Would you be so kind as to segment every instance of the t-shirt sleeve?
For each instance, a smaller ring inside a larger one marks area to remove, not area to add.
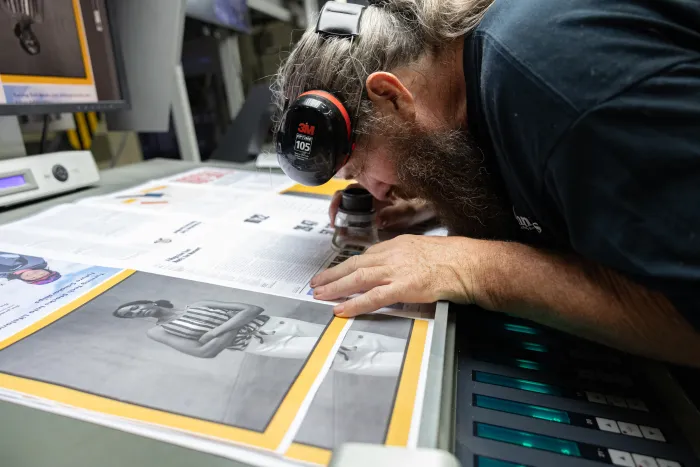
[[[566,225],[571,245],[580,255],[623,273],[651,289],[662,292],[696,329],[700,330],[700,63],[687,63],[650,78],[586,113],[571,127],[547,160],[544,179],[544,193],[551,197]]]

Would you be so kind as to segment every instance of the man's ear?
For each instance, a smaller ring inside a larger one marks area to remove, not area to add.
[[[366,83],[367,94],[373,105],[383,115],[390,115],[394,114],[403,120],[414,121],[416,115],[415,102],[411,93],[394,74],[385,72],[375,72],[368,76]]]

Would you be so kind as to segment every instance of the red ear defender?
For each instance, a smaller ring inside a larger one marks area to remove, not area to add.
[[[351,122],[346,108],[334,95],[324,91],[309,91],[299,96],[287,110],[281,130],[277,136],[277,150],[280,167],[292,179],[302,184],[313,186],[320,185],[330,180],[345,163],[350,153],[353,135]]]
[[[285,112],[282,125],[276,139],[278,159],[281,168],[290,178],[302,184],[314,186],[328,182],[348,160],[351,152],[354,140],[353,121],[344,105],[336,95],[324,90],[310,90],[299,95],[289,106],[285,105]],[[358,35],[361,16],[366,7],[355,4],[328,1],[323,7],[316,26],[316,33],[324,37],[332,37],[351,38]]]
[[[307,95],[314,95],[322,97],[326,99],[332,103],[340,112],[346,122],[347,134],[348,139],[352,138],[351,124],[351,120],[349,114],[344,106],[335,96],[328,92],[319,90],[312,90],[301,94],[299,97]]]

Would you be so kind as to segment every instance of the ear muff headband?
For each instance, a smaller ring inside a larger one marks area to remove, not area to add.
[[[342,115],[344,119],[346,124],[348,140],[352,138],[352,129],[351,120],[346,108],[335,96],[328,92],[320,90],[312,90],[301,94],[299,97],[310,95],[316,95],[324,98],[328,100],[335,105]]]
[[[291,103],[287,99],[281,127],[276,137],[278,161],[283,171],[292,179],[302,184],[314,186],[323,184],[330,180],[347,162],[354,145],[354,133],[353,122],[345,106],[336,96],[326,90],[309,90],[296,97]],[[360,19],[366,7],[361,5],[328,1],[323,7],[316,25],[316,33],[325,38],[335,37],[351,39],[359,35]]]

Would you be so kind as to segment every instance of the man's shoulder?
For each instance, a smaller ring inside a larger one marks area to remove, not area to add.
[[[507,62],[512,73],[505,76],[494,76],[498,79],[526,79],[535,81],[542,90],[555,95],[562,103],[581,113],[608,99],[665,68],[686,60],[700,49],[700,2],[689,2],[681,0],[660,0],[653,2],[642,2],[630,0],[495,0],[474,34],[481,38],[483,65],[488,72],[489,60]]]

